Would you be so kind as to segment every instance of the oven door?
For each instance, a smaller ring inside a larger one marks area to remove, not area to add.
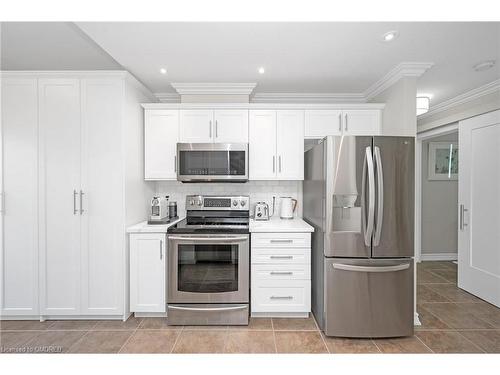
[[[231,235],[173,235],[168,235],[168,268],[169,272],[168,303],[248,303],[249,299],[249,234]]]
[[[200,182],[204,181],[209,182],[223,181],[228,182],[243,182],[248,180],[248,144],[197,143],[177,143],[177,180],[184,182]]]

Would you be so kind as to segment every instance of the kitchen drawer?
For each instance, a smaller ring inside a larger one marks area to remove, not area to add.
[[[311,282],[308,280],[300,280],[278,281],[264,280],[266,281],[253,281],[251,288],[252,293],[251,302],[251,312],[283,312],[287,313],[296,312],[310,312],[311,304]]]
[[[251,267],[251,278],[256,281],[269,280],[310,280],[311,274],[311,264],[253,264]]]
[[[252,233],[251,238],[252,247],[267,247],[265,248],[274,247],[285,248],[292,247],[310,247],[311,243],[311,237],[310,233]]]
[[[310,256],[311,248],[254,248],[252,245],[251,254],[251,264],[310,264]]]

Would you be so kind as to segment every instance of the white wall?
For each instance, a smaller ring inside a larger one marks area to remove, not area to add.
[[[256,201],[264,201],[268,203],[270,207],[270,211],[272,214],[272,200],[273,194],[276,198],[276,217],[279,217],[279,197],[286,196],[290,196],[298,200],[298,204],[295,214],[297,216],[302,217],[302,181],[249,181],[246,183],[183,183],[175,181],[162,181],[156,183],[156,195],[169,195],[171,201],[177,202],[179,216],[185,216],[185,199],[186,195],[194,194],[213,195],[250,195],[251,216],[253,214]]]
[[[457,253],[457,228],[458,180],[453,180],[438,181],[432,180],[428,180],[428,152],[429,142],[458,142],[458,133],[455,133],[433,138],[422,142],[422,211],[421,244],[423,257],[427,254],[442,254]]]

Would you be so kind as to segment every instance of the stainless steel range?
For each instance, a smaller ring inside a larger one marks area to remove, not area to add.
[[[168,325],[248,325],[249,305],[249,196],[205,196],[186,196],[186,218],[168,229]]]

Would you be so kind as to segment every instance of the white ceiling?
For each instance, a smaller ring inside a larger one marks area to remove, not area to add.
[[[169,82],[257,82],[256,93],[361,93],[401,62],[434,62],[434,66],[419,79],[419,93],[432,94],[432,105],[500,78],[500,23],[338,23],[171,23],[98,22],[94,23],[77,23],[78,27],[65,23],[19,23],[2,25],[2,68],[7,70],[26,69],[36,70],[51,69],[119,69],[123,66],[156,93],[175,92]],[[475,72],[471,67],[478,62],[490,59],[498,60],[494,68],[484,72]],[[390,30],[399,30],[399,37],[391,43],[382,43],[381,35]],[[257,73],[258,66],[264,66],[267,71],[263,76]],[[168,75],[159,74],[160,67],[167,67]]]

